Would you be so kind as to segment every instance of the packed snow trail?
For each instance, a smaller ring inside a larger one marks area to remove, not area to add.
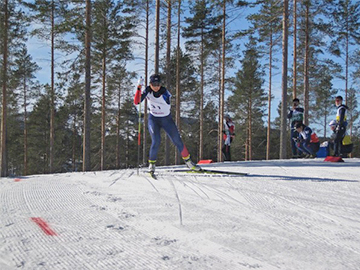
[[[127,170],[30,176],[22,178],[0,178],[0,269],[203,269],[355,269],[360,269],[360,159],[348,159],[344,164],[330,164],[317,160],[287,160],[224,163],[207,165],[209,169],[228,170],[250,173],[242,177],[225,177],[167,172],[177,167],[158,167],[158,181],[143,174],[137,175],[135,170]]]

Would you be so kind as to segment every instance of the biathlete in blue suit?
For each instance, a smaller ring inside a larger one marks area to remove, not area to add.
[[[173,120],[170,112],[171,106],[170,99],[171,95],[167,89],[161,85],[161,80],[159,74],[150,75],[150,85],[146,87],[142,94],[139,86],[137,89],[134,99],[134,104],[137,105],[146,98],[148,103],[148,107],[150,112],[148,120],[148,128],[152,141],[149,154],[149,171],[154,172],[159,147],[161,140],[161,128],[163,128],[171,140],[180,152],[183,159],[188,168],[192,170],[202,170],[199,166],[192,162],[190,155],[180,136],[177,128]]]

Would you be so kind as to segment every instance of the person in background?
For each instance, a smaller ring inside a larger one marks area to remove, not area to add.
[[[171,94],[165,87],[161,86],[161,77],[157,74],[150,75],[150,85],[146,87],[142,94],[140,87],[137,88],[134,99],[134,104],[137,105],[146,98],[148,102],[148,107],[150,112],[148,120],[148,129],[151,136],[152,142],[149,153],[149,172],[154,174],[157,156],[161,140],[161,129],[164,129],[171,140],[178,149],[185,163],[190,170],[195,170],[199,171],[202,169],[192,161],[189,153],[181,138],[175,123],[172,118],[170,111],[171,105],[170,100]]]
[[[346,157],[352,152],[353,148],[353,144],[350,136],[345,134],[344,138],[343,138],[340,150],[340,156],[342,157]],[[337,125],[336,121],[334,120],[332,120],[329,124],[330,128],[333,132],[331,136],[330,137],[329,148],[332,150],[334,150],[334,141],[337,135],[335,130]]]
[[[320,144],[319,140],[316,134],[312,132],[311,128],[301,123],[297,123],[295,126],[297,133],[299,134],[297,138],[294,138],[295,144],[298,149],[301,153],[303,153],[305,158],[315,158],[316,156],[316,152],[319,150]]]
[[[337,96],[335,99],[335,104],[337,108],[336,121],[335,133],[334,144],[334,156],[340,156],[342,144],[342,142],[344,138],[346,130],[347,122],[346,116],[346,112],[348,108],[346,105],[342,104],[343,100],[342,96]]]
[[[222,149],[222,151],[224,155],[225,156],[224,161],[231,161],[231,157],[230,146],[235,135],[234,130],[235,132],[235,126],[229,114],[226,114],[225,116],[224,129],[224,131],[223,129],[224,134],[223,138],[224,142]]]
[[[303,123],[303,121],[304,109],[299,106],[299,100],[300,99],[297,98],[293,99],[293,104],[292,108],[288,114],[286,118],[290,119],[291,129],[291,137],[292,157],[297,159],[300,155],[299,154],[298,148],[296,147],[294,138],[298,138],[298,134],[294,126],[298,123]]]

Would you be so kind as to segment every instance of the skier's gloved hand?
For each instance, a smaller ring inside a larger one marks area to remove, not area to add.
[[[134,98],[134,104],[137,105],[140,103],[141,103],[141,91],[143,83],[144,83],[142,77],[139,78],[141,79],[139,79],[136,91]]]
[[[335,129],[335,130],[337,133],[340,129],[340,125],[337,125]]]
[[[140,79],[138,81],[138,86],[143,86],[144,84],[144,80],[141,76]]]

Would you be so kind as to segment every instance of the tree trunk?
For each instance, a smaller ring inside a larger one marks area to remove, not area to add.
[[[27,139],[28,132],[27,123],[27,89],[26,80],[26,76],[25,74],[24,81],[24,121],[24,158],[23,163],[24,161],[23,175],[27,175],[28,171],[28,158]]]
[[[76,124],[75,125],[76,121],[76,116],[74,113],[73,133],[72,148],[72,171],[74,172],[76,169],[76,139],[77,135]]]
[[[346,26],[347,24],[346,33],[346,37],[345,58],[345,105],[349,104],[348,103],[348,77],[349,59],[349,34],[348,17],[347,19]]]
[[[8,0],[4,0],[4,27],[3,34],[4,32],[3,41],[3,73],[2,102],[2,106],[1,129],[1,156],[0,154],[1,162],[0,166],[1,172],[1,177],[9,176],[8,175],[7,152],[7,71],[8,43]]]
[[[180,103],[181,101],[180,96],[181,94],[180,89],[180,40],[181,34],[180,36],[181,30],[181,26],[180,28],[181,22],[181,0],[179,0],[178,5],[178,21],[177,42],[177,46],[176,67],[176,114],[175,121],[179,131],[181,133],[180,112]],[[179,154],[177,149],[175,149],[175,163],[176,165],[180,163]]]
[[[266,156],[266,160],[269,160],[270,158],[270,141],[271,121],[271,104],[272,84],[272,53],[273,39],[272,30],[270,30],[270,37],[269,56],[269,84],[268,103],[268,118],[267,135],[267,139]]]
[[[248,155],[248,160],[252,160],[252,94],[249,98],[248,119],[248,146],[249,150]]]
[[[91,98],[90,94],[91,88],[91,0],[86,0],[86,13],[85,11],[86,19],[85,42],[85,85],[84,116],[84,124],[83,147],[83,171],[87,171],[91,170],[91,164],[90,159],[91,155],[90,138],[90,131],[91,103],[90,98]]]
[[[225,36],[226,24],[226,1],[223,1],[223,15],[222,36],[222,68],[220,96],[219,117],[219,135],[218,133],[220,145],[219,143],[218,156],[221,158],[217,161],[222,162],[223,160],[222,150],[223,142],[222,137],[223,133],[224,107],[225,84],[225,61],[226,43],[225,45],[226,40]]]
[[[287,134],[287,73],[288,63],[287,59],[288,55],[288,0],[284,0],[283,15],[283,30],[282,53],[282,94],[281,115],[281,119],[280,142],[280,159],[286,158]]]
[[[55,7],[54,0],[52,0],[51,5],[51,91],[50,95],[51,99],[50,103],[50,138],[49,159],[49,172],[52,173],[54,168],[53,169],[54,161],[54,148],[55,128],[55,94],[54,83],[55,65],[54,55],[55,47],[54,43],[55,35],[55,17],[54,19],[55,13]]]
[[[101,110],[101,141],[100,162],[100,170],[105,170],[105,165],[106,153],[105,149],[106,145],[105,139],[106,135],[106,73],[107,67],[106,63],[107,59],[107,54],[106,49],[108,40],[106,30],[105,30],[103,34],[103,39],[104,47],[102,53],[102,100],[101,105],[102,103]],[[104,20],[103,22],[104,30],[108,28],[107,24],[107,20],[104,16]]]
[[[171,54],[171,14],[172,10],[171,1],[173,0],[168,0],[168,4],[167,25],[167,38],[166,59],[166,86],[168,87],[170,86],[171,76],[170,72],[171,66],[170,68]],[[170,163],[170,140],[168,136],[165,136],[165,165],[169,165]]]
[[[221,72],[222,60],[221,50],[219,47],[218,62],[218,90],[219,88],[218,94],[219,92],[218,101],[219,107],[218,124],[219,122],[218,129],[217,148],[218,150],[221,146],[223,136],[218,135],[223,133],[222,132],[220,124],[221,120],[220,109],[221,91]],[[220,161],[222,157],[222,151],[217,150],[217,161]]]
[[[326,138],[327,132],[326,133],[327,127],[327,116],[325,113],[324,122],[324,126],[323,124],[324,132],[324,136],[323,134],[324,138]]]
[[[296,90],[297,84],[297,0],[294,0],[293,2],[294,6],[293,13],[293,22],[294,26],[293,42],[293,98],[294,100],[297,96],[297,88]]]
[[[203,148],[204,150],[203,132],[204,128],[202,127],[204,126],[203,121],[204,115],[203,111],[204,103],[204,40],[203,29],[201,29],[202,34],[201,35],[201,44],[200,65],[200,102],[199,106],[200,110],[199,125],[199,160],[203,159]]]
[[[160,0],[156,0],[156,9],[155,28],[155,44],[154,69],[155,73],[158,74],[159,72],[159,50],[160,46],[159,42],[160,34]]]
[[[117,111],[118,111],[116,123],[116,168],[120,170],[121,162],[120,156],[121,158],[120,151],[120,129],[121,111],[121,84],[119,84],[118,93],[118,98]]]
[[[310,31],[309,24],[309,7],[310,3],[307,1],[305,2],[306,8],[305,6],[306,11],[305,18],[306,22],[305,31],[305,49],[304,70],[304,123],[305,125],[309,125],[309,56],[310,58],[309,51],[309,41],[310,37],[309,32]]]
[[[147,0],[146,3],[146,19],[145,40],[145,85],[147,85],[148,81],[148,61],[149,55],[148,57],[149,41],[149,18],[150,14],[149,1],[151,0]],[[143,164],[146,164],[147,158],[147,134],[145,131],[147,128],[147,121],[148,117],[147,110],[147,101],[145,98],[144,102],[143,131],[144,129],[143,136]]]
[[[101,154],[100,152],[101,159],[100,170],[104,170],[105,168],[105,145],[106,125],[106,53],[104,50],[103,54],[102,65],[102,102],[101,129]]]

